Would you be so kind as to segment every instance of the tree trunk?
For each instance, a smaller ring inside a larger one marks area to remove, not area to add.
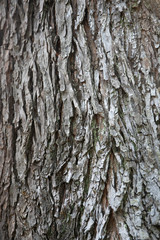
[[[129,0],[54,0],[24,0],[0,0],[0,52],[1,68],[0,91],[0,230],[0,240],[12,239],[21,240],[117,240],[141,240],[160,239],[160,107],[160,0]]]

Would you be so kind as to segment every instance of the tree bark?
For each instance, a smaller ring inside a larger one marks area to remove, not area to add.
[[[124,0],[49,0],[43,1],[0,0],[0,50],[1,68],[0,91],[0,220],[0,239],[31,240],[108,240],[131,240],[155,240],[160,238],[160,87],[160,1]]]

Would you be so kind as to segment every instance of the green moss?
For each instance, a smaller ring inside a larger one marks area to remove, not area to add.
[[[124,27],[126,24],[126,19],[124,17],[120,19],[120,24]]]
[[[121,155],[122,162],[122,166],[125,171],[126,167],[127,169],[128,163],[127,159],[123,158],[122,157]]]
[[[50,149],[50,155],[51,159],[55,159],[57,154],[57,148],[56,144],[55,144],[51,146]]]
[[[138,149],[137,143],[136,145],[134,142],[132,142],[134,147],[135,152],[137,153]]]
[[[60,214],[61,227],[59,233],[59,238],[60,240],[65,239],[74,239],[73,236],[74,221],[73,220],[71,216],[72,212],[71,208],[72,209],[74,208],[74,204],[72,207],[69,207],[62,210]]]

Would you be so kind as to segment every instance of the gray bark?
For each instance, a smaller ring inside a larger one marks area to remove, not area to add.
[[[30,240],[55,239],[66,240],[102,240],[111,239],[134,240],[160,239],[160,89],[160,1],[124,0],[107,1],[103,0],[53,0],[40,1],[0,0],[0,54],[1,68],[0,91],[0,220],[0,239]]]

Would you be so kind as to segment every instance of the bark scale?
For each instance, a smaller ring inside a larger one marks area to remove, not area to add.
[[[160,59],[160,1],[122,0],[109,1],[95,0],[16,1],[9,1],[0,0],[0,55],[1,63],[0,98],[0,239],[33,240],[51,239],[90,240],[111,239],[134,240],[160,239],[160,176],[159,172],[160,162]]]

